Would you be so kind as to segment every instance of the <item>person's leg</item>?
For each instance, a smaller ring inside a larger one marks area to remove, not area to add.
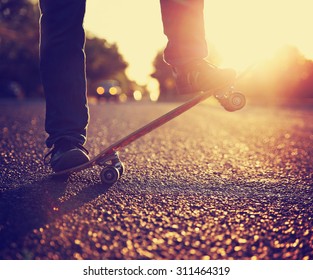
[[[208,55],[207,46],[205,38],[204,21],[203,15],[204,1],[202,0],[160,0],[161,9],[164,33],[168,39],[168,43],[164,53],[164,58],[167,63],[173,66],[179,66],[197,59],[203,59]]]
[[[164,51],[164,59],[168,64],[172,66],[178,92],[184,94],[224,87],[231,85],[234,82],[236,75],[235,71],[228,69],[220,69],[204,60],[208,54],[207,46],[205,38],[204,19],[203,11],[204,7],[204,0],[160,0],[162,17],[164,32],[168,39],[168,43]]]
[[[89,119],[86,95],[85,56],[84,52],[85,36],[82,25],[85,11],[85,0],[40,0],[41,17],[40,24],[40,66],[41,74],[46,100],[46,130],[49,136],[46,142],[47,146],[51,147],[60,139],[66,138],[78,143],[84,144],[86,140],[86,129]]]
[[[40,22],[40,69],[46,100],[46,130],[49,135],[46,144],[49,148],[53,147],[49,154],[51,154],[50,164],[54,171],[58,171],[79,165],[89,160],[87,152],[82,146],[86,140],[86,132],[89,116],[87,104],[86,91],[85,56],[84,50],[85,38],[84,30],[82,25],[85,11],[85,0],[40,0],[41,17]]]

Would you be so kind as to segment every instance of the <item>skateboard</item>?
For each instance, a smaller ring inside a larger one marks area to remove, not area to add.
[[[192,98],[184,103],[133,132],[117,141],[105,149],[87,163],[69,169],[54,173],[53,176],[69,175],[97,165],[101,167],[100,178],[103,185],[110,186],[117,182],[124,172],[125,168],[119,157],[120,150],[138,139],[171,120],[185,112],[199,103],[205,100],[211,96],[214,96],[227,111],[237,111],[245,106],[245,96],[239,92],[234,91],[232,87],[226,87],[228,88],[223,88],[200,92]]]

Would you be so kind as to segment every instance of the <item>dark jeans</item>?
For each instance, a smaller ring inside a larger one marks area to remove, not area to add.
[[[48,147],[52,147],[55,142],[63,137],[84,145],[86,139],[86,130],[89,118],[86,94],[86,76],[84,47],[85,41],[85,35],[82,25],[85,12],[86,0],[40,0],[41,17],[40,62],[41,75],[46,98],[46,130],[49,136],[46,142]],[[172,65],[179,65],[194,59],[200,59],[207,56],[207,48],[205,40],[203,18],[203,0],[160,0],[164,32],[168,39],[168,44],[164,53],[164,60]]]
[[[164,58],[166,62],[173,66],[178,66],[189,62],[195,59],[201,59],[207,57],[207,47],[205,38],[204,21],[203,15],[204,1],[202,0],[160,0],[164,33],[168,39],[168,43],[164,52]]]

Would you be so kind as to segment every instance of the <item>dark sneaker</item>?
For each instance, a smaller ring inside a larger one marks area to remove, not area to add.
[[[173,73],[176,80],[176,84],[177,90],[179,94],[187,94],[214,89],[224,88],[233,84],[236,78],[236,72],[231,69],[220,69],[204,60],[198,60],[191,63],[178,67],[173,68]]]
[[[53,148],[45,157],[45,161],[51,155],[49,163],[54,172],[58,172],[64,170],[81,165],[89,161],[88,151],[81,145],[70,141],[66,139],[61,139],[54,144]]]

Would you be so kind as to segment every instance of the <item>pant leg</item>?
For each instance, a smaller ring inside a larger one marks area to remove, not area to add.
[[[86,130],[89,118],[89,114],[87,105],[86,88],[85,53],[84,54],[85,35],[84,30],[82,25],[85,11],[86,0],[40,0],[41,17],[40,22],[40,66],[42,82],[44,88],[46,100],[46,120],[45,124],[46,130],[49,135],[46,143],[49,148],[60,138],[67,138],[82,144],[86,141]]]
[[[162,17],[164,32],[168,39],[168,43],[164,53],[164,60],[171,65],[176,66],[187,63],[195,59],[202,59],[208,56],[205,37],[204,20],[203,14],[204,4],[204,0],[160,0]]]

